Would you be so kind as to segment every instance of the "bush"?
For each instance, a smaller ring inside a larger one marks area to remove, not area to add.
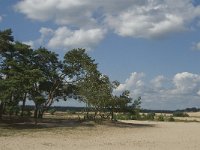
[[[117,120],[141,120],[141,115],[140,114],[136,114],[132,115],[134,114],[128,114],[130,113],[124,114],[121,113],[119,114],[114,115],[114,119]]]
[[[165,119],[164,115],[160,114],[157,118],[158,121],[165,121]]]
[[[176,120],[172,117],[174,116],[170,116],[168,119],[169,122],[174,122]]]
[[[155,113],[149,113],[147,114],[145,119],[148,120],[154,120],[155,116]]]
[[[142,116],[138,113],[130,116],[131,118],[131,120],[141,120],[142,118]]]
[[[146,113],[148,114],[143,113],[141,116],[141,120],[154,120],[155,116],[155,113]]]
[[[173,117],[189,117],[189,115],[187,113],[178,111],[173,113]]]
[[[123,114],[119,113],[121,114],[117,114],[113,117],[117,120],[131,120],[132,118],[130,114]]]

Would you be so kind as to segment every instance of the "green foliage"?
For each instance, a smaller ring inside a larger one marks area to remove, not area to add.
[[[175,117],[189,117],[189,115],[187,113],[178,111],[176,112],[174,112],[173,115]]]
[[[20,110],[19,106],[11,105],[9,106],[7,106],[6,109],[6,113],[9,115],[17,115],[15,116],[19,115]]]
[[[142,120],[142,116],[140,114],[136,114],[134,115],[130,113],[119,113],[114,115],[114,120]]]
[[[155,113],[148,113],[146,114],[142,114],[142,119],[145,120],[154,120],[155,116]]]
[[[95,118],[98,113],[100,117],[107,117],[107,114],[112,114],[112,119],[114,112],[128,112],[131,119],[137,119],[141,118],[140,113],[141,96],[132,103],[132,99],[130,96],[130,92],[126,90],[122,92],[119,96],[113,95],[113,90],[117,88],[120,84],[118,81],[111,82],[108,76],[102,74],[98,69],[94,59],[89,56],[84,49],[79,48],[68,51],[65,55],[63,61],[59,60],[58,54],[52,52],[45,48],[41,47],[35,50],[33,50],[30,46],[14,40],[11,29],[0,31],[0,105],[0,118],[3,112],[3,106],[9,114],[18,114],[20,110],[16,110],[22,101],[21,113],[25,115],[30,115],[30,113],[25,111],[25,104],[26,100],[30,100],[35,103],[34,118],[42,117],[43,113],[48,110],[53,103],[62,99],[67,100],[67,98],[74,98],[87,104],[87,112],[91,107],[95,114]],[[55,112],[51,110],[53,114]]]
[[[114,114],[114,119],[117,120],[133,120],[133,116],[132,115],[128,113],[128,114],[119,113],[115,115]]]
[[[138,109],[138,110],[142,107],[140,106],[141,104],[141,97],[139,97],[135,100],[134,101],[132,105],[133,110],[134,109]]]
[[[68,75],[68,77],[72,79],[77,78],[74,80],[79,80],[84,78],[87,75],[91,74],[96,73],[97,69],[97,64],[94,63],[95,60],[94,60],[89,56],[88,55],[85,51],[85,49],[84,49],[78,48],[80,49],[73,49],[65,54],[63,64],[64,69],[64,73]]]
[[[162,114],[161,114],[157,116],[157,120],[160,121],[165,121],[165,116]]]
[[[140,113],[138,113],[130,115],[132,116],[131,119],[134,120],[142,120],[142,115],[141,117]]]

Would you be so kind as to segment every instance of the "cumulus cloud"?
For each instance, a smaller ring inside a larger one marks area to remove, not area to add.
[[[105,31],[99,28],[90,29],[86,30],[85,29],[73,30],[68,29],[70,28],[65,27],[61,27],[54,31],[53,35],[49,41],[48,43],[48,47],[55,48],[59,47],[68,48],[79,48],[79,47],[88,49],[89,50],[100,42],[104,37]]]
[[[40,38],[33,42],[36,43],[33,45],[41,45],[39,46],[43,45],[47,45],[45,44],[48,43],[49,39],[53,36],[54,32],[54,30],[50,28],[42,27],[39,31],[41,35]]]
[[[175,84],[175,89],[171,91],[175,94],[186,94],[197,95],[200,89],[200,75],[190,73],[186,72],[182,72],[184,73],[179,73],[174,76],[173,80],[174,86]]]
[[[98,44],[104,37],[106,33],[106,30],[100,28],[88,29],[89,30],[85,29],[72,30],[69,28],[65,26],[61,27],[56,28],[58,29],[52,30],[54,29],[42,27],[39,32],[40,32],[40,37],[37,39],[33,41],[25,42],[28,44],[32,46],[33,47],[37,47],[43,45],[44,47],[44,45],[51,49],[61,50],[62,49],[66,50],[76,48],[85,48],[86,50],[90,50]]]
[[[160,75],[156,77],[152,80],[150,82],[153,88],[158,90],[162,90],[164,87],[164,85],[167,86],[168,79],[162,75]]]
[[[81,26],[95,23],[95,21],[92,16],[92,12],[94,11],[93,7],[88,0],[83,1],[81,0],[48,0],[43,1],[37,0],[24,0],[19,2],[18,2],[16,6],[15,7],[16,10],[26,15],[28,18],[41,21],[46,21],[51,20],[60,25],[67,25],[72,24],[77,26]]]
[[[15,5],[15,9],[20,12],[24,14],[30,19],[41,21],[46,21],[50,20],[60,25],[67,25],[72,24],[75,26],[83,27],[84,25],[89,26],[93,24],[99,23],[99,19],[103,17],[105,13],[109,13],[113,12],[114,13],[121,10],[126,9],[126,7],[133,3],[141,3],[140,0],[127,0],[123,1],[119,0],[100,0],[102,1],[96,0],[50,0],[46,1],[34,0],[24,0],[19,2]],[[118,5],[115,4],[117,3]]]
[[[108,28],[112,31],[121,36],[126,36],[144,38],[156,38],[160,37],[165,36],[171,33],[184,31],[190,29],[191,22],[195,22],[195,19],[200,16],[200,5],[194,5],[192,0],[175,0],[177,1],[169,0],[123,0],[125,1],[117,0],[100,0],[102,1],[96,0],[50,0],[46,1],[34,0],[24,0],[17,3],[15,7],[16,10],[24,14],[29,18],[34,20],[43,21],[52,21],[57,24],[66,26],[77,27],[81,29],[85,29],[96,28],[100,26],[104,28]]]
[[[40,37],[38,39],[34,40],[24,41],[23,43],[28,45],[32,47],[30,48],[34,48],[32,49],[42,46],[46,46],[46,44],[52,36],[54,32],[52,29],[44,27],[42,27],[41,29],[40,27],[39,34],[40,32]]]
[[[114,91],[119,93],[125,90],[130,90],[131,94],[131,96],[135,98],[139,96],[142,96],[143,107],[145,108],[160,109],[173,109],[191,107],[196,107],[194,106],[200,107],[200,75],[198,74],[194,74],[187,72],[178,73],[174,75],[175,76],[170,79],[169,79],[161,75],[156,77],[150,81],[145,81],[145,77],[144,73],[139,73],[135,72],[131,74],[129,78],[125,80],[125,82],[119,85],[119,87]]]
[[[170,33],[183,31],[187,29],[189,24],[197,17],[199,17],[200,13],[200,7],[198,6],[194,6],[190,0],[177,0],[176,2],[169,0],[160,1],[158,0],[147,0],[145,4],[140,6],[136,5],[132,5],[132,7],[123,12],[116,16],[109,14],[106,20],[106,21],[111,28],[118,34],[122,36],[126,36],[146,38],[154,38],[162,36],[164,36]]]
[[[116,94],[120,93],[125,90],[129,90],[132,89],[131,92],[131,96],[135,95],[139,96],[144,89],[144,83],[142,79],[143,79],[145,75],[143,74],[145,73],[139,73],[135,72],[131,74],[129,78],[125,80],[125,83],[119,85],[117,89],[113,92]]]

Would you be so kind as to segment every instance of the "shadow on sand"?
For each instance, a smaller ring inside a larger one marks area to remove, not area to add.
[[[6,119],[8,120],[1,120],[0,123],[0,128],[3,129],[13,129],[17,130],[30,129],[48,129],[60,127],[67,127],[71,128],[82,127],[94,127],[97,125],[104,125],[109,127],[128,128],[140,128],[151,127],[155,127],[155,124],[135,123],[128,123],[117,121],[113,121],[107,120],[95,122],[95,121],[82,121],[75,119],[43,119],[39,120],[37,125],[35,124],[34,119],[17,119],[12,120]]]

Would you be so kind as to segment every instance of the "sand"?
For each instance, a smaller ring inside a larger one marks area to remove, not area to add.
[[[64,127],[55,129],[55,128],[33,132],[35,131],[27,132],[21,132],[12,136],[0,137],[0,150],[200,150],[200,123],[196,123],[192,122],[188,123],[178,122],[159,122],[137,121],[123,121],[129,123],[134,123],[134,125],[123,126],[107,125],[95,125],[95,126],[68,128]]]

